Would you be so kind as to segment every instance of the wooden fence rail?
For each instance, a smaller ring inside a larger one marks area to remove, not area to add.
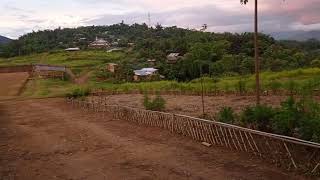
[[[260,157],[266,161],[270,161],[278,166],[303,173],[319,176],[320,174],[320,144],[290,137],[267,133],[224,123],[213,121],[182,115],[151,111],[122,106],[110,105],[106,105],[104,100],[102,98],[98,100],[83,101],[75,99],[67,99],[68,104],[69,102],[74,107],[78,107],[84,110],[100,113],[113,117],[115,119],[120,119],[143,125],[162,128],[178,134],[190,137],[197,141],[209,143],[216,146],[222,146],[237,151],[243,152]]]

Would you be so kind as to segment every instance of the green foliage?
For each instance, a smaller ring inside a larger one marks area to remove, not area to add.
[[[272,119],[272,127],[275,133],[281,134],[289,136],[293,136],[298,125],[299,119],[301,119],[302,115],[299,111],[299,108],[293,97],[289,97],[286,101],[282,102],[281,106],[278,110],[275,115]]]
[[[316,142],[320,142],[320,104],[316,102],[311,99],[304,99],[299,103],[300,107],[299,111],[301,116],[301,118],[299,122],[299,129],[298,127],[299,136],[303,139]]]
[[[273,108],[265,105],[257,105],[259,106],[254,106],[248,107],[242,112],[241,117],[241,121],[243,124],[244,125],[251,128],[263,131],[270,132],[271,130],[271,123],[274,116],[275,112]]]
[[[67,94],[66,95],[67,98],[80,98],[85,97],[89,95],[91,91],[89,88],[88,88],[79,87],[75,88],[72,90],[73,91]]]
[[[223,107],[218,113],[216,116],[217,120],[224,123],[229,123],[231,124],[235,122],[235,115],[233,109],[230,107]]]
[[[165,76],[168,80],[189,81],[198,78],[203,74],[207,74],[211,76],[234,75],[242,75],[249,74],[254,72],[253,48],[252,33],[243,33],[239,34],[225,33],[213,33],[193,31],[176,27],[163,27],[159,26],[150,28],[145,24],[137,24],[129,25],[122,23],[108,26],[93,26],[39,31],[26,34],[6,45],[0,47],[1,55],[2,56],[11,58],[0,60],[0,65],[8,65],[37,63],[41,62],[46,64],[65,65],[71,67],[95,67],[110,62],[121,61],[121,64],[125,64],[129,65],[127,69],[131,72],[135,69],[150,66],[145,60],[153,58],[157,60],[155,67],[159,69],[160,74]],[[265,34],[259,34],[259,49],[263,60],[261,66],[263,70],[279,71],[304,67],[319,67],[320,54],[315,50],[319,49],[320,42],[315,40],[303,42],[295,42],[277,41]],[[117,42],[118,46],[124,48],[124,52],[118,52],[108,53],[104,51],[87,51],[88,44],[93,41],[96,37],[103,38],[110,42]],[[183,57],[177,64],[166,64],[166,56],[172,52],[179,52]],[[62,52],[62,50],[69,47],[81,47],[81,52]],[[120,80],[131,80],[124,72]],[[136,45],[132,48],[127,46],[129,42]]]
[[[243,79],[241,79],[237,82],[236,87],[237,91],[240,95],[244,95],[247,91],[246,84],[248,83]]]
[[[165,99],[160,96],[159,94],[157,95],[156,96],[152,101],[146,93],[144,96],[143,103],[144,107],[148,110],[157,111],[163,111],[165,109],[165,105],[166,103]]]
[[[273,80],[267,85],[268,87],[274,94],[281,89],[281,83],[280,82],[276,80]]]

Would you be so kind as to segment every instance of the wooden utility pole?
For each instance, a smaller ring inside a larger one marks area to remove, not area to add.
[[[259,105],[260,103],[260,67],[259,51],[258,46],[258,0],[254,0],[255,2],[255,7],[254,12],[255,10],[254,21],[254,44],[255,64],[256,84],[256,104]],[[248,2],[248,0],[241,0],[239,1],[243,4],[247,4]]]
[[[202,113],[203,117],[201,118],[205,118],[205,111],[204,96],[204,85],[202,71],[202,66],[200,66],[200,70],[201,84],[201,93],[202,107]]]
[[[255,30],[254,35],[255,53],[255,64],[256,82],[256,102],[258,106],[260,103],[260,61],[259,57],[258,40],[258,0],[255,0],[255,19],[254,17],[255,24],[254,22]]]

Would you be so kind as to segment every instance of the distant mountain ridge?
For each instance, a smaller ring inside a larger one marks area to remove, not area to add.
[[[13,40],[11,39],[0,35],[0,44],[6,44],[10,42],[11,41]]]
[[[315,39],[320,40],[320,30],[316,30],[312,31],[295,31],[281,32],[277,32],[271,33],[271,36],[278,40],[292,40],[301,41],[305,41],[309,39]]]

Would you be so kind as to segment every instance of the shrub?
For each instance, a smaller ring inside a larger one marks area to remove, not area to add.
[[[270,89],[274,94],[277,93],[278,89],[279,91],[281,87],[281,83],[278,81],[272,80],[274,81],[271,81],[268,85],[268,86]]]
[[[72,92],[67,94],[66,97],[71,98],[76,98],[85,97],[89,95],[91,91],[89,88],[84,88],[78,87],[74,89],[73,88]]]
[[[257,105],[259,106],[254,106],[248,107],[243,111],[241,115],[241,119],[240,119],[243,124],[244,125],[249,127],[255,129],[268,132],[271,131],[271,122],[275,114],[275,112],[273,108],[268,106],[262,105]]]
[[[218,121],[225,123],[230,123],[230,124],[234,123],[235,119],[235,115],[233,109],[230,107],[223,107],[218,113],[216,117]]]
[[[309,140],[317,142],[320,142],[320,104],[316,102],[311,99],[304,99],[300,101],[299,106],[299,111],[301,118],[299,122],[298,132],[302,139]]]
[[[272,120],[272,128],[274,132],[285,135],[289,136],[293,136],[295,132],[295,130],[298,126],[299,119],[301,118],[301,114],[299,111],[297,104],[294,99],[293,97],[289,97],[288,99],[281,104],[281,108],[276,113],[273,119]]]
[[[247,91],[246,86],[246,81],[241,79],[240,79],[236,85],[236,88],[240,95],[244,95]]]
[[[144,96],[143,104],[144,106],[147,110],[158,111],[163,111],[165,109],[165,105],[166,103],[165,99],[160,96],[159,93],[152,101],[146,93]]]

